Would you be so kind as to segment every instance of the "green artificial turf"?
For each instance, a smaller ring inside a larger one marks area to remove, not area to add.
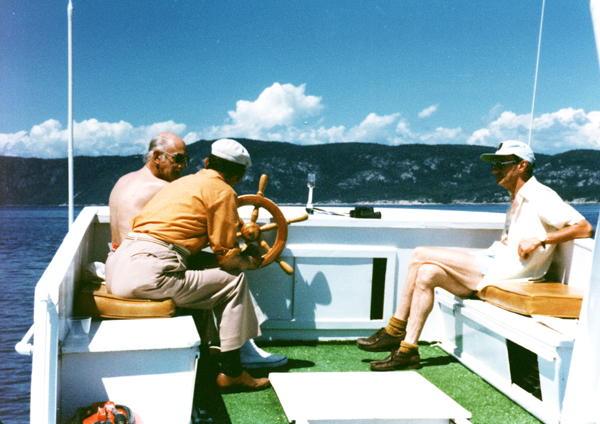
[[[527,424],[541,423],[537,419],[462,365],[438,346],[421,345],[419,350],[423,367],[416,371],[473,414],[470,422],[475,424],[504,423]],[[300,344],[270,344],[262,347],[270,353],[284,355],[289,358],[288,364],[279,368],[267,370],[253,370],[249,373],[255,377],[267,377],[269,372],[360,372],[369,371],[369,361],[386,357],[386,353],[369,353],[357,349],[354,342],[304,342]],[[217,391],[214,378],[218,369],[216,364],[203,365],[206,375],[206,389],[203,395],[203,408],[211,419],[213,424],[256,424],[289,423],[273,388],[261,392],[220,395]]]

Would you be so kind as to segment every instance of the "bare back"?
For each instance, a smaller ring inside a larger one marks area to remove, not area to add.
[[[110,194],[109,201],[112,244],[120,245],[130,230],[130,220],[139,214],[142,209],[155,194],[161,189],[170,183],[169,182],[158,178],[151,173],[146,165],[142,169],[125,175],[118,180]]]

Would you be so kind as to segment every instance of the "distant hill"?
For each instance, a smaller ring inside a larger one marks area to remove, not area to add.
[[[346,143],[306,146],[300,146],[289,143],[239,139],[250,152],[253,163],[244,179],[234,188],[239,195],[257,193],[259,177],[265,172],[270,178],[264,195],[279,204],[306,204],[308,191],[306,183],[308,173],[316,172],[316,185],[313,199],[315,204],[351,204],[409,202],[438,203],[495,203],[509,201],[506,190],[497,186],[489,165],[479,159],[480,154],[494,152],[494,148],[462,145],[424,145],[420,144],[393,146],[362,143]],[[0,156],[0,205],[63,205],[67,203],[67,159],[45,159],[6,157]],[[600,150],[574,150],[556,155],[537,155],[536,177],[557,191],[566,201],[600,203]],[[74,158],[74,183],[76,205],[106,205],[112,188],[120,176],[138,169],[143,165],[142,155],[134,156],[109,156],[93,157],[79,156]],[[188,152],[192,160],[185,174],[193,173],[203,167],[203,159],[208,155],[212,141],[201,140],[188,146]]]

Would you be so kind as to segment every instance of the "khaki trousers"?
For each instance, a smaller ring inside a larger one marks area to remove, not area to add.
[[[150,240],[146,235],[136,240],[128,237],[106,261],[106,282],[109,293],[126,298],[161,299],[171,298],[178,307],[197,309],[212,309],[217,320],[222,351],[230,351],[240,348],[247,340],[258,337],[261,333],[246,279],[244,274],[225,271],[219,268],[203,270],[187,270],[187,257],[181,248],[155,239]]]

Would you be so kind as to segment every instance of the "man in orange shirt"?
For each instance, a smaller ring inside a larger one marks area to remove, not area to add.
[[[106,281],[109,292],[124,297],[154,299],[171,298],[178,307],[197,309],[212,309],[217,319],[221,343],[222,373],[217,376],[217,384],[225,391],[246,391],[261,390],[271,386],[267,378],[255,379],[243,370],[240,360],[240,348],[248,341],[260,335],[260,328],[243,270],[259,268],[262,261],[258,248],[250,248],[241,253],[236,241],[238,228],[237,199],[233,186],[242,179],[250,162],[249,154],[243,146],[234,140],[224,139],[213,143],[210,156],[205,159],[205,168],[195,174],[183,177],[169,184],[157,193],[132,221],[132,230],[115,253],[109,258],[110,266],[107,266]],[[221,267],[194,271],[188,268],[189,257],[199,252],[209,245]]]
[[[144,156],[145,164],[140,170],[129,173],[119,179],[111,192],[109,200],[112,247],[113,252],[122,243],[131,229],[131,221],[154,196],[159,191],[173,181],[178,179],[189,163],[189,159],[185,142],[175,134],[168,132],[164,132],[159,134],[151,140],[148,151]],[[287,364],[287,357],[280,355],[272,355],[257,347],[253,340],[249,340],[241,348],[241,363],[246,368],[275,367]],[[204,339],[209,341],[217,336],[215,326],[210,324],[211,313],[207,312],[206,318],[201,322],[205,323],[199,329]],[[200,262],[206,262],[208,255],[203,255]],[[217,262],[211,266],[220,266]]]

